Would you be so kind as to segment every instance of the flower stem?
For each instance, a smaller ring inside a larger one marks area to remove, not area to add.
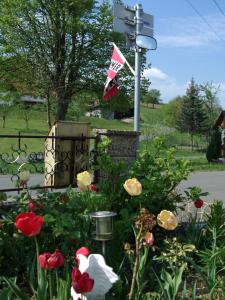
[[[36,249],[37,264],[37,270],[38,280],[38,284],[40,281],[40,268],[38,260],[39,254],[39,247],[38,243],[37,238],[35,235],[34,237]]]
[[[49,290],[50,300],[52,300],[53,297],[52,292],[52,272],[48,272],[50,273],[49,276]]]
[[[133,270],[132,280],[131,285],[130,291],[128,296],[128,300],[132,300],[132,297],[134,292],[136,277],[138,269],[139,257],[140,248],[140,244],[139,241],[142,229],[140,229],[140,231],[136,237],[135,241],[136,247],[135,256],[135,260]]]
[[[57,268],[55,272],[56,272],[56,282],[57,292],[57,296],[59,293],[59,280],[58,273]]]

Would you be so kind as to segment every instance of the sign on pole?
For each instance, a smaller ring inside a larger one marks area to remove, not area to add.
[[[136,26],[136,10],[120,4],[114,4],[113,9],[113,23],[114,31],[117,32],[127,35],[128,39],[130,35],[132,41],[132,36],[133,36],[135,40]],[[153,16],[149,14],[144,13],[142,9],[141,14],[141,23],[140,34],[148,36],[153,36]]]
[[[126,36],[127,46],[135,49],[135,82],[134,115],[134,131],[140,131],[140,95],[141,61],[141,50],[142,48],[154,50],[155,48],[151,46],[150,39],[154,40],[156,46],[156,41],[153,37],[153,16],[149,14],[144,13],[141,4],[137,4],[132,8],[125,6],[121,4],[113,4],[113,21],[114,31],[122,33]]]

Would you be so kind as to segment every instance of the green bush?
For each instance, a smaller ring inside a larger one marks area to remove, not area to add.
[[[221,155],[221,134],[219,130],[220,129],[217,129],[213,131],[210,143],[207,149],[206,156],[206,157],[209,163],[210,162],[214,159],[218,159]]]

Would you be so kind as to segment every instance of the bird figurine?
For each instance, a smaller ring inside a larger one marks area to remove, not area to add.
[[[90,254],[88,249],[86,247],[82,247],[76,251],[76,258],[78,265],[78,269],[75,268],[72,273],[72,280],[71,295],[73,300],[100,300],[104,299],[105,294],[110,290],[112,286],[119,278],[113,271],[113,269],[106,264],[103,256],[99,254]]]

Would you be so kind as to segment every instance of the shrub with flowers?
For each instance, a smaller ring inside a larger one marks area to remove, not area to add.
[[[104,154],[99,161],[99,169],[103,163],[105,176],[95,185],[91,173],[85,170],[77,175],[78,192],[69,187],[65,192],[52,193],[41,192],[33,199],[26,189],[17,199],[17,206],[8,212],[1,211],[0,230],[0,271],[1,277],[0,282],[3,292],[16,295],[16,299],[57,300],[66,300],[70,299],[71,288],[81,298],[88,297],[88,293],[92,292],[96,283],[89,273],[81,270],[74,256],[75,250],[85,245],[96,253],[101,253],[101,244],[92,240],[92,223],[88,213],[95,211],[108,210],[117,212],[117,216],[114,221],[114,239],[106,243],[106,260],[119,276],[119,280],[115,284],[110,293],[110,299],[127,299],[132,300],[153,299],[189,299],[185,289],[190,290],[188,281],[193,276],[197,277],[196,286],[201,287],[200,280],[204,280],[205,295],[210,294],[211,299],[216,299],[218,293],[225,295],[222,283],[224,279],[223,267],[221,263],[224,257],[224,230],[225,214],[221,206],[214,204],[210,213],[206,218],[204,228],[193,222],[194,232],[201,232],[201,237],[205,241],[197,244],[192,243],[193,234],[189,234],[190,242],[188,238],[187,227],[182,227],[177,220],[177,207],[181,208],[185,202],[191,202],[196,212],[205,205],[203,198],[206,194],[194,186],[186,192],[186,197],[177,193],[176,188],[179,182],[187,177],[190,170],[187,162],[174,159],[174,150],[163,149],[162,141],[158,138],[155,143],[155,150],[150,153],[142,153],[129,171],[124,164],[114,162]],[[176,266],[169,263],[173,260],[177,262]],[[10,290],[4,285],[3,280],[9,286]],[[190,293],[195,294],[194,288]],[[188,267],[189,275],[185,271]],[[209,279],[205,274],[210,274]]]

